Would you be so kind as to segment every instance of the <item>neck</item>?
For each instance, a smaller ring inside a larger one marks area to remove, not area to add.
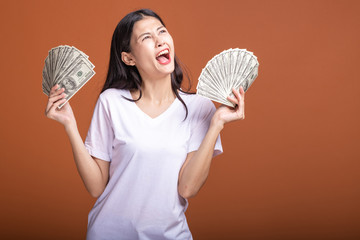
[[[172,90],[171,85],[171,76],[170,74],[166,76],[166,77],[158,79],[150,79],[144,78],[143,81],[141,88],[143,94],[141,99],[150,102],[158,104],[160,104],[164,102],[172,102],[176,97]],[[139,94],[139,90],[136,94],[136,95],[138,99]]]

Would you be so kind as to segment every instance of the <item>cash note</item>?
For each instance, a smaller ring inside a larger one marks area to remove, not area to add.
[[[57,84],[62,88],[64,88],[67,95],[66,97],[66,101],[58,107],[60,108],[68,101],[95,75],[94,66],[89,60],[89,56],[84,53],[78,49],[72,46],[62,45],[57,47],[53,48],[49,51],[44,64],[42,75],[42,88],[44,94],[49,95],[51,88]]]
[[[228,96],[234,97],[232,92],[232,88],[239,89],[241,85],[245,91],[247,91],[258,75],[258,71],[259,63],[256,56],[251,52],[244,49],[237,49],[231,49],[225,50],[213,57],[206,65],[200,74],[197,89],[197,94],[226,105],[234,107],[234,104],[227,100]]]

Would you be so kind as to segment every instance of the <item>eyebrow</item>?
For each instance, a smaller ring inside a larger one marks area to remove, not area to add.
[[[138,40],[143,36],[149,34],[150,36],[150,32],[146,32],[141,34],[140,34],[138,38],[136,39]],[[155,30],[157,31],[162,28],[166,28],[162,25],[160,26]]]

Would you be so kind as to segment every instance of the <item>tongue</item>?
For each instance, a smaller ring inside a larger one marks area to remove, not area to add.
[[[161,63],[164,63],[168,61],[168,59],[164,56],[163,55],[158,57],[157,56],[157,60]]]

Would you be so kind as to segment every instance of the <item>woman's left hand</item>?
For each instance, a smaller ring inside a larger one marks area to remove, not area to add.
[[[245,105],[244,101],[245,97],[245,93],[242,87],[240,87],[239,91],[233,88],[233,92],[235,97],[236,98],[228,96],[227,99],[231,102],[235,104],[236,104],[235,108],[226,106],[227,105],[221,105],[216,111],[212,119],[212,124],[215,124],[220,126],[223,127],[225,123],[226,123],[237,120],[241,120],[245,118],[245,113],[244,111]]]

